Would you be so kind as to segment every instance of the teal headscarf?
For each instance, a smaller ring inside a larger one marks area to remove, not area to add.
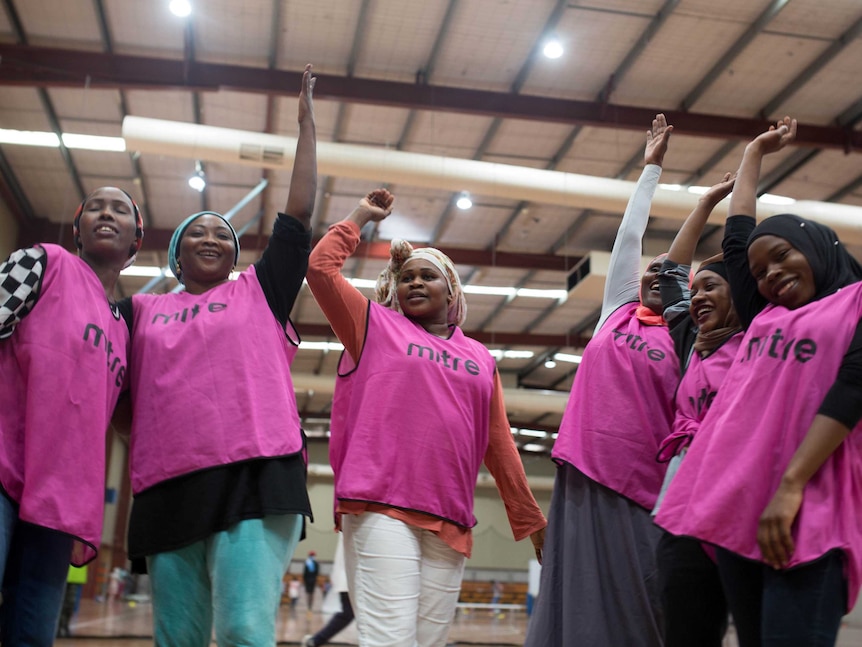
[[[180,275],[179,267],[178,263],[179,259],[179,250],[180,242],[186,230],[191,223],[199,217],[206,215],[212,215],[221,219],[229,228],[233,236],[235,247],[234,265],[236,265],[239,257],[240,247],[239,238],[235,230],[229,221],[222,215],[216,212],[210,211],[203,211],[191,215],[184,220],[175,230],[172,235],[169,245],[168,254],[168,261],[171,270],[180,282],[184,283]]]

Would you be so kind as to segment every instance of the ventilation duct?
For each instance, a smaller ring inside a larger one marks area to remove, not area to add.
[[[456,192],[466,190],[472,193],[495,197],[622,213],[634,187],[633,182],[479,161],[406,152],[390,149],[325,142],[317,144],[318,169],[320,174],[364,180],[375,183],[387,182]],[[212,162],[281,169],[291,169],[296,145],[295,138],[178,122],[128,116],[123,121],[122,133],[128,150]],[[834,203],[798,201],[790,209],[832,227],[846,243],[862,244],[862,208]],[[698,196],[690,193],[657,188],[652,204],[651,215],[683,221],[697,203]],[[763,217],[789,211],[787,207],[759,203],[757,212]]]

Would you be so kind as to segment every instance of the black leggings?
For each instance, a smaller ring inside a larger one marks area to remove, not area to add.
[[[333,637],[349,625],[354,620],[354,615],[349,596],[347,592],[339,592],[342,610],[338,613],[332,616],[328,623],[319,631],[312,638],[314,645],[317,647],[324,645]]]
[[[728,610],[717,567],[704,550],[699,541],[686,537],[678,537],[665,532],[658,543],[657,561],[661,599],[664,615],[665,647],[721,647],[728,624]]]

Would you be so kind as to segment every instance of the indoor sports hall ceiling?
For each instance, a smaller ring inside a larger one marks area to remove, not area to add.
[[[535,450],[549,446],[577,365],[573,362],[596,323],[601,297],[602,273],[631,185],[641,167],[645,131],[655,111],[664,111],[675,129],[645,242],[645,256],[664,252],[696,195],[689,187],[707,186],[737,167],[745,142],[785,113],[800,119],[799,145],[765,160],[761,193],[801,202],[767,209],[843,218],[841,233],[858,257],[862,249],[862,42],[862,1],[851,0],[192,0],[192,13],[183,19],[170,12],[168,0],[0,0],[0,129],[41,133],[119,138],[127,115],[295,138],[300,70],[310,61],[318,77],[315,106],[321,165],[314,235],[345,216],[369,189],[386,185],[396,196],[394,215],[376,229],[344,271],[359,280],[376,278],[392,236],[449,251],[470,289],[467,331],[497,352],[519,444]],[[67,136],[62,145],[0,144],[0,196],[19,225],[19,246],[42,240],[71,245],[71,214],[84,195],[103,184],[125,187],[141,204],[147,231],[137,267],[162,268],[170,232],[186,215],[206,208],[226,212],[240,204],[233,222],[244,228],[242,264],[253,262],[263,248],[271,223],[287,196],[290,164],[230,163],[230,155],[155,148],[154,152],[86,150]],[[293,367],[306,426],[313,434],[325,428],[338,349],[319,309],[305,288],[293,315],[304,342]],[[141,289],[171,290],[175,281],[125,275],[121,284],[125,296]],[[701,259],[720,249],[721,205],[698,250]],[[551,37],[558,40],[563,54],[550,59],[542,52]],[[207,187],[198,193],[187,182],[199,170]],[[473,208],[461,211],[455,203],[468,190]],[[569,291],[567,278],[575,267],[581,280]]]

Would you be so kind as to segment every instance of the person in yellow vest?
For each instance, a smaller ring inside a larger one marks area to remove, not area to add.
[[[78,611],[82,594],[83,586],[87,581],[87,574],[88,566],[79,567],[70,566],[67,578],[65,593],[57,630],[57,637],[70,637],[71,633],[69,625],[72,618]]]

